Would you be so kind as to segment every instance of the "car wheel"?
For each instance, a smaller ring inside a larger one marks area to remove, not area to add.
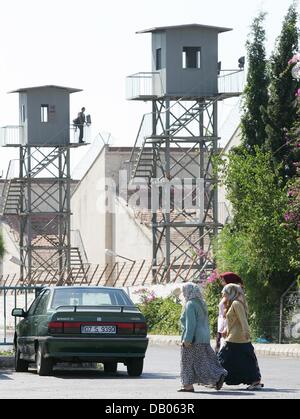
[[[27,372],[28,370],[29,362],[26,361],[20,358],[20,350],[16,345],[15,350],[15,371],[18,372]]]
[[[127,369],[128,375],[133,377],[137,377],[141,375],[143,371],[143,365],[144,359],[142,358],[136,358],[127,363]]]
[[[36,355],[36,362],[37,372],[39,376],[49,376],[52,374],[53,370],[53,362],[51,359],[47,358],[44,357],[44,353],[43,346],[39,344]]]
[[[107,373],[116,373],[117,371],[117,363],[115,362],[108,362],[104,363],[104,372]]]

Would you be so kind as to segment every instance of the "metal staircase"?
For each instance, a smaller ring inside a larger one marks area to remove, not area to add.
[[[1,215],[6,216],[19,214],[21,207],[21,201],[24,189],[24,185],[21,179],[17,175],[16,169],[19,170],[19,160],[12,160],[9,164],[6,179],[2,193],[1,199],[0,210]],[[31,154],[31,158],[34,164],[31,170],[31,178],[34,178],[45,170],[55,170],[57,163],[55,163],[61,153],[58,147],[51,150],[48,154],[41,151],[42,150],[37,150]],[[50,168],[52,164],[54,168]]]
[[[153,124],[155,117],[154,113],[144,115],[139,130],[130,160],[132,171],[131,175],[133,179],[145,178],[150,186],[152,176],[154,178],[154,169],[158,162],[161,150],[167,139],[177,139],[182,142],[186,138],[188,144],[188,138],[193,137],[192,130],[190,128],[191,124],[201,124],[200,113],[205,111],[207,106],[211,106],[212,101],[199,107],[199,103],[195,102],[188,107],[182,106],[180,100],[173,104],[168,110],[170,116],[169,127],[165,128],[166,124],[163,120],[166,116],[167,110],[159,116],[160,121],[155,121],[157,133],[153,134]],[[211,140],[213,134],[207,132],[203,135],[206,136]],[[220,100],[216,98],[215,101]]]
[[[35,177],[44,170],[52,164],[53,164],[60,154],[61,153],[59,149],[59,147],[53,149],[50,153],[46,154],[42,153],[40,149],[39,152],[39,156],[40,158],[42,154],[42,158],[41,160],[36,158],[35,156],[36,152],[32,154],[32,158],[36,163],[36,164],[31,170],[31,177]]]
[[[10,215],[15,215],[19,214],[21,207],[21,203],[22,191],[24,187],[23,183],[19,180],[15,179],[10,179],[12,180],[6,181],[3,191],[2,196],[1,211],[1,215],[5,216]]]
[[[72,247],[70,250],[70,262],[71,272],[70,276],[72,280],[72,283],[77,284],[75,283],[80,284],[84,282],[87,282],[87,277],[86,275],[87,271],[83,262],[81,253],[79,248],[77,247]]]

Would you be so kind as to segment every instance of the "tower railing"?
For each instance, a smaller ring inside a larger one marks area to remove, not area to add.
[[[218,93],[221,94],[240,94],[243,92],[245,85],[245,71],[243,70],[221,70],[220,74],[218,77]]]
[[[24,126],[11,125],[13,126],[8,126],[0,127],[0,146],[25,146],[26,144],[25,139]],[[79,140],[79,129],[75,125],[71,125],[67,128],[63,129],[56,134],[52,137],[48,139],[48,143],[43,144],[46,148],[48,144],[49,147],[61,145],[64,146],[65,144],[55,144],[54,141],[57,137],[61,137],[64,133],[67,140],[66,144],[76,144]],[[87,142],[90,141],[91,135],[91,129],[90,125],[84,125],[84,132],[83,141]],[[37,144],[27,144],[34,147]]]
[[[159,72],[140,72],[127,77],[126,82],[126,99],[143,98],[160,97],[164,96],[162,81]],[[242,70],[221,70],[220,74],[218,77],[218,92],[215,93],[234,95],[240,94],[243,92],[245,83],[245,71],[241,69]]]
[[[128,76],[126,79],[126,98],[129,99],[141,97],[153,97],[151,96],[159,97],[163,95],[163,91],[161,79],[159,72],[141,72]]]
[[[25,144],[24,131],[24,127],[22,126],[13,125],[11,126],[0,127],[0,146],[11,145],[20,144],[18,145],[23,145]]]

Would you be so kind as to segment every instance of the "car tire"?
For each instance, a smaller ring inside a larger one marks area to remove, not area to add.
[[[44,351],[43,346],[39,343],[38,348],[36,354],[36,362],[37,372],[39,376],[48,376],[52,375],[53,371],[53,367],[54,363],[53,363],[52,359],[46,358],[44,356]]]
[[[28,372],[28,370],[29,362],[24,360],[20,358],[20,350],[16,345],[15,350],[15,371],[18,372]]]
[[[117,362],[107,362],[105,363],[104,364],[104,372],[107,373],[116,373],[117,371],[117,366],[118,366]]]
[[[142,374],[143,370],[143,366],[144,360],[143,358],[136,358],[127,363],[127,369],[128,375],[134,377],[138,377]]]

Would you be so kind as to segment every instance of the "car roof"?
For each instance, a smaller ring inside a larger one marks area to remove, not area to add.
[[[123,291],[123,289],[121,288],[111,287],[97,286],[99,287],[93,286],[55,286],[51,287],[48,286],[43,288],[43,289],[56,290],[64,289],[73,290],[82,290],[86,289],[93,290],[115,290]]]

